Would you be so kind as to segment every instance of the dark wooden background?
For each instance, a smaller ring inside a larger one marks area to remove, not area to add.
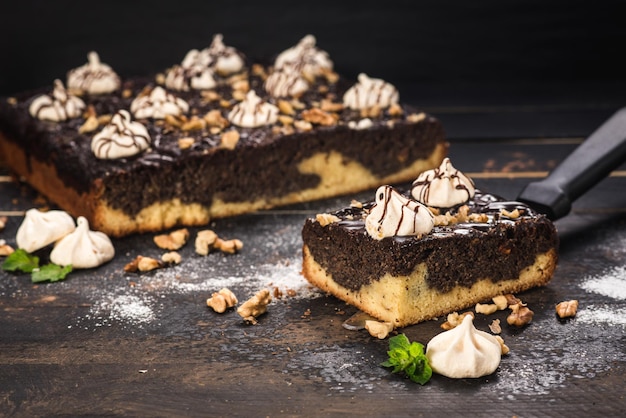
[[[521,295],[536,313],[534,324],[522,330],[504,328],[503,336],[512,350],[495,375],[479,379],[453,380],[436,376],[423,388],[380,368],[388,344],[360,332],[347,332],[340,325],[355,310],[332,297],[286,298],[273,304],[257,326],[244,326],[233,312],[220,316],[209,311],[203,303],[224,279],[244,298],[264,284],[296,280],[301,247],[300,230],[304,217],[345,205],[352,197],[338,198],[220,221],[211,225],[219,234],[244,240],[244,252],[235,256],[196,257],[190,244],[182,250],[184,262],[179,268],[140,275],[123,274],[122,266],[136,255],[159,256],[150,234],[115,240],[116,260],[98,269],[73,273],[65,282],[33,286],[27,276],[0,272],[0,416],[403,416],[621,416],[626,414],[625,382],[626,358],[626,303],[620,294],[604,295],[584,289],[592,279],[618,277],[626,258],[626,173],[624,165],[576,203],[573,213],[557,223],[561,240],[560,263],[552,283]],[[87,51],[94,49],[123,76],[155,72],[181,60],[188,49],[206,47],[216,32],[251,57],[268,57],[292,45],[306,33],[314,33],[341,73],[351,77],[362,71],[398,84],[402,98],[441,118],[452,144],[450,152],[455,165],[474,176],[479,187],[513,199],[525,184],[545,174],[626,101],[626,65],[622,59],[626,30],[615,1],[488,1],[482,2],[441,1],[353,2],[207,2],[113,1],[97,4],[73,1],[25,1],[3,4],[0,13],[0,96],[46,85],[85,60]],[[8,225],[0,237],[12,245],[24,210],[44,204],[28,186],[13,182],[0,165],[0,212],[8,215]],[[574,320],[559,322],[553,314],[554,304],[570,297],[581,301],[581,314]],[[401,330],[424,344],[439,331],[440,319]],[[121,315],[119,302],[125,298],[154,314],[148,318]],[[491,318],[482,318],[477,323],[484,328]],[[597,317],[603,308],[608,318]],[[369,191],[355,197],[365,200]]]

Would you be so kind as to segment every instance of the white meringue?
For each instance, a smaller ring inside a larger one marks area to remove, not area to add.
[[[446,208],[465,203],[474,196],[475,192],[474,184],[472,180],[461,172],[453,167],[449,158],[445,158],[439,167],[434,169],[428,170],[420,174],[416,180],[412,183],[411,193],[414,198],[425,205],[442,208]]]
[[[150,145],[151,139],[147,129],[144,125],[138,122],[131,121],[131,117],[128,111],[124,110],[119,110],[112,118],[110,122],[98,133],[93,138],[91,144],[92,151],[97,158],[102,159],[114,159],[132,156],[137,154],[147,149]]]
[[[201,90],[213,89],[217,84],[213,76],[213,72],[210,68],[197,65],[189,67],[185,67],[181,65],[175,65],[167,71],[165,82],[165,86],[170,89],[178,91],[189,91],[190,89]]]
[[[42,120],[47,120],[57,122],[63,121],[80,116],[85,108],[85,103],[79,98],[68,93],[60,79],[54,80],[54,87],[52,95],[41,95],[34,99],[29,107],[29,111],[32,116]]]
[[[267,102],[263,102],[261,98],[256,94],[254,90],[250,90],[243,101],[234,106],[228,115],[228,119],[231,123],[240,127],[251,128],[272,124],[277,121],[279,109],[275,106]]]
[[[395,86],[381,79],[373,78],[368,77],[365,73],[358,74],[358,82],[348,89],[343,96],[343,103],[346,107],[357,110],[368,109],[376,105],[381,108],[385,108],[398,103],[399,99],[399,94]]]
[[[275,71],[269,75],[264,84],[264,88],[271,96],[276,98],[283,97],[298,97],[309,89],[309,85],[308,83],[293,66],[285,66],[281,69]]]
[[[115,251],[111,241],[104,233],[96,231],[90,231],[87,219],[83,217],[78,217],[75,231],[61,239],[54,247],[50,255],[50,260],[54,263],[63,266],[72,265],[74,269],[87,268],[93,268],[105,263],[114,257]]]
[[[500,364],[502,350],[501,345],[493,335],[476,329],[473,324],[473,319],[472,315],[466,315],[460,325],[448,331],[443,332],[432,339],[427,345],[426,356],[433,371],[439,374],[452,378],[476,378],[494,373]]]
[[[420,236],[428,233],[434,228],[434,218],[429,209],[418,202],[414,201],[403,196],[390,186],[380,186],[376,193],[376,203],[367,216],[365,220],[366,229],[369,235],[376,240],[380,240],[386,237],[401,236]]]
[[[309,78],[321,75],[325,72],[333,69],[333,63],[326,52],[316,47],[316,38],[310,34],[302,38],[297,45],[290,48],[280,53],[275,60],[274,67],[277,71],[288,65],[293,65],[300,70],[302,74]]]
[[[214,69],[220,75],[225,76],[240,72],[244,67],[244,60],[235,48],[227,46],[223,43],[223,34],[215,34],[211,44],[209,47],[202,51],[204,54],[208,56],[211,62],[210,67]]]
[[[121,83],[119,77],[110,66],[101,62],[98,55],[94,50],[88,53],[88,63],[84,65],[69,71],[67,75],[67,84],[69,89],[76,89],[91,94],[104,94],[112,92],[120,88]]]
[[[26,213],[24,219],[17,232],[16,241],[18,248],[23,249],[29,253],[36,251],[58,240],[75,230],[75,226],[74,221],[68,213],[60,210],[54,210],[42,212],[37,209],[29,209]]]
[[[134,99],[131,105],[130,109],[136,119],[142,119],[147,118],[162,119],[167,115],[178,116],[188,111],[189,105],[182,99],[175,96],[159,86],[153,89],[149,95],[140,96]]]

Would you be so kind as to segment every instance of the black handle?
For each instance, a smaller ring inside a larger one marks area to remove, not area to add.
[[[622,108],[594,132],[571,154],[543,180],[528,184],[517,198],[555,221],[569,213],[573,202],[626,160],[626,108]]]

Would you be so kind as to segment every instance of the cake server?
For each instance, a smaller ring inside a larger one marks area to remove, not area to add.
[[[582,143],[545,178],[539,181],[529,183],[522,191],[516,199],[544,214],[551,220],[556,220],[565,216],[570,212],[573,202],[610,173],[626,160],[626,108],[622,108],[614,114]]]

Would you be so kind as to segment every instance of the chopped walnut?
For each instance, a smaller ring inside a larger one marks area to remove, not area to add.
[[[192,131],[205,129],[207,124],[205,120],[194,115],[186,122],[182,124],[181,129],[184,131]]]
[[[8,217],[6,216],[0,216],[0,231],[2,231],[6,226],[7,220],[8,222]]]
[[[243,242],[238,239],[223,240],[218,237],[215,242],[214,247],[220,251],[226,253],[233,254],[237,252],[243,248]]]
[[[502,330],[501,328],[500,321],[499,319],[494,319],[489,325],[489,327],[492,333],[496,334],[500,334]]]
[[[221,144],[223,148],[226,148],[231,150],[235,149],[236,146],[240,138],[240,135],[238,131],[234,130],[230,130],[222,134],[221,139]]]
[[[382,113],[382,109],[379,105],[375,105],[373,106],[365,109],[361,109],[360,114],[361,118],[376,118],[380,117]]]
[[[354,208],[363,208],[363,206],[362,202],[358,201],[354,199],[350,201],[350,206]]]
[[[236,80],[232,85],[233,90],[242,92],[247,93],[250,89],[249,81],[246,79],[242,79],[240,80]]]
[[[237,313],[241,316],[246,323],[253,324],[257,324],[256,318],[258,317],[267,311],[267,306],[271,301],[271,296],[269,290],[265,289],[262,289],[251,298],[245,302],[237,309]]]
[[[304,120],[313,124],[318,124],[324,126],[331,126],[337,123],[338,116],[335,114],[326,112],[318,108],[313,108],[302,111],[302,117]]]
[[[132,91],[131,89],[124,89],[122,92],[122,97],[127,99],[128,98],[132,97],[133,92]]]
[[[181,118],[177,118],[176,116],[168,114],[166,114],[164,119],[165,123],[169,125],[174,127],[181,128],[185,119]]]
[[[495,337],[498,342],[500,343],[501,349],[501,355],[507,355],[510,351],[509,347],[505,344],[503,339],[501,336],[497,335]]]
[[[105,125],[109,123],[112,119],[113,115],[111,114],[105,114],[97,116],[97,120],[99,125]]]
[[[365,328],[369,333],[370,335],[379,339],[385,339],[394,328],[392,322],[381,322],[373,320],[365,320]]]
[[[211,249],[213,249],[215,243],[218,237],[214,231],[210,230],[203,230],[198,232],[195,242],[195,250],[197,254],[204,255],[208,255]]]
[[[228,109],[228,108],[232,107],[232,103],[228,100],[224,99],[220,99],[219,103],[220,107]]]
[[[336,103],[328,99],[323,99],[320,104],[320,109],[327,112],[341,112],[344,108],[344,107],[343,103]]]
[[[487,214],[481,213],[482,214],[475,213],[473,213],[469,215],[469,221],[471,222],[480,223],[484,223],[488,222],[489,218]]]
[[[521,304],[516,304],[509,306],[512,312],[507,318],[507,323],[514,326],[521,327],[529,324],[532,320],[534,312],[527,307]]]
[[[97,117],[97,113],[94,106],[92,105],[88,105],[84,111],[83,113],[83,117],[86,119],[88,119],[93,116],[93,117]]]
[[[251,69],[251,73],[264,79],[267,77],[267,74],[264,67],[260,64],[256,63],[252,65]]]
[[[511,219],[517,219],[521,215],[519,210],[518,209],[512,210],[514,211],[509,211],[505,209],[502,209],[500,213],[501,215]]]
[[[305,104],[297,99],[292,99],[289,103],[291,104],[293,108],[297,110],[301,110],[305,108],[306,106]]]
[[[166,253],[161,256],[161,261],[165,263],[172,264],[180,264],[182,260],[182,259],[181,255],[177,252],[176,251],[172,251]]]
[[[392,117],[398,117],[402,116],[404,112],[402,108],[399,104],[392,104],[388,109],[388,114]]]
[[[341,220],[336,216],[331,214],[325,213],[321,213],[323,214],[317,214],[316,217],[317,222],[323,227],[324,227],[332,223],[338,222]]]
[[[7,256],[11,255],[14,251],[14,250],[11,246],[7,244],[2,240],[0,240],[0,256]]]
[[[294,121],[293,117],[280,114],[282,115],[278,115],[278,121],[283,125],[292,125]]]
[[[184,137],[178,139],[178,145],[181,150],[187,149],[191,147],[195,142],[195,139],[191,137]]]
[[[425,119],[426,117],[425,113],[421,112],[423,113],[416,114],[414,113],[407,116],[407,121],[411,122],[412,123],[417,123]]]
[[[218,127],[222,129],[228,127],[230,123],[227,118],[223,117],[219,109],[215,109],[208,112],[203,116],[203,120],[207,123],[208,126],[213,127]]]
[[[469,218],[469,210],[470,210],[468,205],[463,205],[458,209],[456,217],[459,223],[460,222],[467,222]]]
[[[302,120],[295,120],[293,124],[295,128],[299,130],[300,131],[309,131],[313,129],[313,125],[310,122]]]
[[[218,101],[222,98],[220,94],[213,90],[205,90],[200,92],[201,97],[205,100],[209,102],[214,101]]]
[[[171,232],[170,234],[164,234],[155,236],[153,240],[158,247],[163,249],[172,250],[177,250],[183,246],[186,243],[189,236],[189,231],[185,228]]]
[[[278,100],[277,104],[280,112],[281,113],[285,115],[295,115],[295,111],[293,106],[290,101],[282,100]]]
[[[493,304],[485,304],[477,303],[475,307],[475,311],[482,314],[489,315],[495,313],[498,309],[497,305]]]
[[[244,91],[238,90],[233,90],[232,94],[232,98],[238,101],[244,101],[246,97],[246,93]]]
[[[434,215],[432,216],[437,216],[441,214],[441,212],[439,208],[434,208],[436,207],[427,206],[428,210]]]
[[[559,317],[562,318],[572,317],[576,315],[577,310],[578,306],[578,300],[570,300],[568,301],[563,301],[556,305],[556,312]]]
[[[124,266],[124,271],[129,272],[135,272],[139,271],[144,272],[149,271],[163,267],[163,263],[159,260],[154,259],[149,257],[137,256],[136,258]]]
[[[473,312],[467,310],[467,312],[460,314],[458,312],[454,312],[447,315],[447,321],[442,324],[441,328],[445,330],[449,330],[454,328],[462,323],[463,319],[466,315],[471,315],[473,318],[474,316]]]
[[[98,117],[94,115],[90,115],[86,120],[79,128],[79,133],[87,133],[95,131],[99,126]]]
[[[323,68],[322,71],[323,76],[327,79],[328,82],[332,84],[336,83],[339,79],[339,75],[335,72],[328,68]]]
[[[512,294],[506,294],[504,295],[507,301],[507,305],[510,306],[518,304],[522,304],[522,301],[516,297]]]
[[[157,73],[155,77],[155,82],[160,85],[165,85],[165,81],[166,79],[165,74],[161,73]]]
[[[499,310],[503,310],[507,308],[509,304],[508,305],[507,297],[503,295],[500,295],[493,298],[492,299],[492,300]]]
[[[233,292],[226,288],[222,288],[219,292],[213,293],[211,297],[206,300],[207,306],[212,308],[215,312],[219,313],[223,313],[229,308],[233,307],[239,302]]]

